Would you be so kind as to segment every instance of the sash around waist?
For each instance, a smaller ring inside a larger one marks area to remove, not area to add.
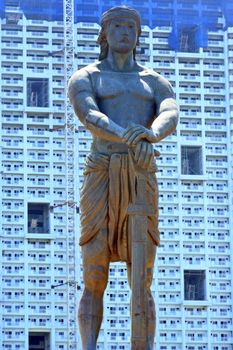
[[[136,195],[136,184],[137,180],[136,173],[140,172],[141,175],[145,176],[147,189],[145,201],[153,208],[154,215],[148,215],[148,232],[155,244],[159,246],[158,213],[158,197],[157,182],[155,172],[158,170],[154,162],[147,171],[136,166],[133,160],[132,154],[119,153],[115,153],[110,156],[98,153],[90,153],[87,158],[84,173],[85,176],[80,198],[81,220],[81,232],[80,245],[86,244],[104,227],[108,229],[108,238],[109,248],[113,256],[118,255],[120,261],[128,261],[129,257],[129,232],[128,208],[130,203],[134,203]]]
[[[129,156],[131,156],[131,162],[133,162],[132,154],[130,153],[114,153],[109,156],[101,153],[94,152],[89,154],[88,155],[86,159],[84,173],[82,174],[86,175],[90,172],[104,170],[108,171],[110,163],[114,168],[114,163],[116,167],[118,163],[114,161],[121,159],[123,160],[122,165],[124,167],[126,167],[128,162]],[[145,175],[149,173],[154,173],[158,172],[158,168],[154,160],[153,162],[147,170],[141,168],[134,163],[133,165],[134,169],[135,170],[141,173],[144,173]]]

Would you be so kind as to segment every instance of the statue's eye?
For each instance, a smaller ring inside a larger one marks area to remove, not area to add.
[[[116,29],[117,28],[121,26],[119,24],[115,24]]]

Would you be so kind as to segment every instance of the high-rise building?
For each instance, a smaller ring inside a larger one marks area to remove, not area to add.
[[[158,168],[161,244],[157,251],[153,288],[157,311],[156,350],[233,350],[233,344],[233,175],[233,36],[233,6],[217,0],[180,0],[144,1],[133,0],[123,2],[139,9],[143,21],[142,34],[137,54],[138,61],[162,74],[173,85],[180,108],[180,121],[176,132],[155,146],[162,154],[157,160]],[[4,0],[0,4],[1,105],[1,193],[1,276],[0,291],[1,295],[0,346],[2,350],[81,350],[80,337],[77,328],[77,319],[70,320],[72,307],[77,304],[83,287],[81,255],[78,246],[79,231],[78,220],[78,189],[82,185],[84,161],[91,144],[91,135],[77,122],[75,133],[75,143],[78,155],[75,159],[76,199],[74,203],[66,203],[67,182],[66,167],[67,144],[64,103],[66,92],[64,73],[64,34],[62,16],[62,1],[35,1]],[[117,350],[130,350],[130,297],[125,264],[117,263],[110,266],[108,288],[105,294],[105,314],[98,341],[98,349]],[[98,19],[102,11],[122,1],[80,1],[75,2],[74,46],[75,50],[75,70],[98,59],[99,48],[96,42],[99,29]],[[75,240],[77,244],[76,255],[70,262],[68,253],[67,208],[74,204],[76,220]],[[74,264],[74,275],[71,280],[67,267]],[[68,287],[72,289],[74,301],[70,304]]]

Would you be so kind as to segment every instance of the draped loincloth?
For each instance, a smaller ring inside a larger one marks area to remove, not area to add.
[[[84,174],[85,178],[81,193],[80,205],[81,213],[81,231],[80,246],[86,244],[97,235],[101,229],[106,228],[108,233],[108,241],[109,249],[111,253],[112,261],[129,261],[130,253],[131,230],[130,223],[131,221],[127,212],[129,204],[135,201],[137,183],[136,185],[135,167],[132,163],[132,157],[127,154],[112,154],[110,157],[99,153],[90,153],[87,158]],[[145,177],[147,182],[146,189],[146,201],[153,209],[154,215],[148,216],[147,232],[154,244],[159,246],[160,240],[160,234],[158,228],[158,195],[157,182],[155,174],[156,168],[154,163],[148,170],[138,169]]]

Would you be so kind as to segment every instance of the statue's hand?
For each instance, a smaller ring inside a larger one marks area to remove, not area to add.
[[[135,161],[138,166],[144,169],[148,169],[151,165],[154,159],[154,151],[153,146],[150,142],[143,140],[144,141],[139,141],[133,150],[134,158]]]
[[[151,143],[153,143],[157,142],[157,140],[156,136],[153,132],[152,130],[148,129],[141,125],[133,123],[131,123],[125,130],[124,134],[123,135],[123,139],[127,144],[128,146],[132,147],[136,146],[139,141],[144,139]]]

